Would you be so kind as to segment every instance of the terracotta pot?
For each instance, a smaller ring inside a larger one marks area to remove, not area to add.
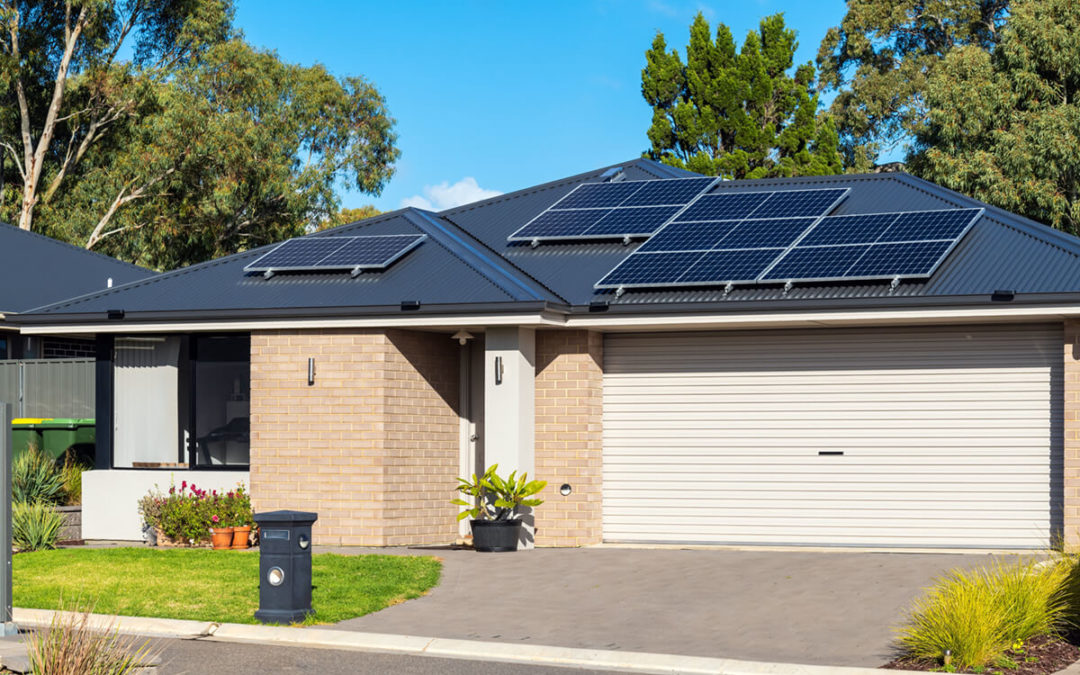
[[[233,536],[231,548],[234,549],[245,549],[249,548],[249,536],[251,528],[250,526],[238,526],[233,528]]]
[[[212,528],[212,548],[216,550],[229,549],[232,543],[234,528],[228,527],[226,528]]]

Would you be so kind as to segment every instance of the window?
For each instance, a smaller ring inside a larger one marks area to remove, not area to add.
[[[178,336],[118,337],[114,347],[114,405],[113,466],[117,468],[157,468],[183,466],[178,462],[179,456],[178,376],[182,340]]]
[[[249,460],[250,337],[246,335],[197,336],[161,336],[117,337],[114,350],[114,402],[113,467],[142,469],[211,468],[247,468]]]
[[[193,452],[192,463],[199,468],[223,466],[248,466],[249,459],[250,337],[245,336],[198,336],[193,339],[192,363],[194,367],[191,385],[194,395],[192,402],[194,435],[189,441]]]

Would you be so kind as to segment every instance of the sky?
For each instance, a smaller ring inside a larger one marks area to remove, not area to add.
[[[783,11],[788,26],[798,30],[797,64],[813,60],[828,27],[839,24],[844,12],[844,0],[720,0],[713,2],[670,0],[593,0],[529,2],[394,2],[238,0],[237,24],[252,45],[275,50],[284,60],[305,65],[321,63],[337,76],[363,75],[381,91],[396,122],[400,155],[394,176],[379,197],[343,189],[340,198],[345,208],[371,204],[384,211],[410,205],[439,210],[638,157],[649,146],[646,134],[652,112],[639,93],[645,51],[658,30],[665,34],[669,46],[684,51],[692,18],[700,10],[714,28],[719,21],[728,25],[739,42],[764,16]]]

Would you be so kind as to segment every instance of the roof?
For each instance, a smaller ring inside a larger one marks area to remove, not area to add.
[[[73,297],[108,288],[110,278],[114,286],[150,277],[154,272],[41,235],[0,223],[0,313],[7,314],[26,311]]]
[[[509,235],[581,183],[597,181],[612,166],[602,168],[437,213],[408,208],[314,234],[310,237],[371,234],[427,234],[427,240],[384,271],[360,274],[292,273],[265,278],[242,269],[270,247],[259,248],[52,305],[18,318],[23,323],[75,323],[101,319],[108,310],[123,309],[128,318],[290,317],[379,315],[409,309],[423,313],[492,313],[545,309],[567,313],[586,312],[601,305],[613,312],[669,312],[676,308],[721,313],[760,308],[932,304],[989,303],[996,290],[1011,290],[1018,298],[1080,293],[1080,239],[900,172],[723,182],[714,189],[721,191],[789,190],[825,187],[851,187],[850,195],[832,213],[842,214],[980,207],[986,212],[930,279],[893,286],[888,282],[797,285],[785,291],[780,285],[737,286],[728,293],[716,288],[629,290],[623,295],[593,289],[594,284],[640,244],[612,243],[545,243],[536,247],[506,241]],[[642,158],[620,164],[628,181],[697,176]]]

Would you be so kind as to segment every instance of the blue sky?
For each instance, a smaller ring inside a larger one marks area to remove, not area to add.
[[[700,9],[712,24],[727,23],[739,41],[766,15],[784,11],[787,24],[799,31],[798,63],[812,60],[828,27],[838,24],[844,13],[843,0],[726,0],[715,2],[682,2],[675,0],[580,0],[576,2],[363,2],[327,0],[299,3],[280,0],[238,0],[237,23],[252,44],[276,50],[284,60],[304,64],[321,63],[337,75],[364,75],[380,89],[396,122],[402,154],[394,177],[380,197],[342,191],[345,207],[373,203],[384,211],[410,204],[441,209],[636,157],[649,146],[645,133],[652,115],[639,90],[644,54],[657,30],[664,32],[669,45],[684,49],[691,20]]]

